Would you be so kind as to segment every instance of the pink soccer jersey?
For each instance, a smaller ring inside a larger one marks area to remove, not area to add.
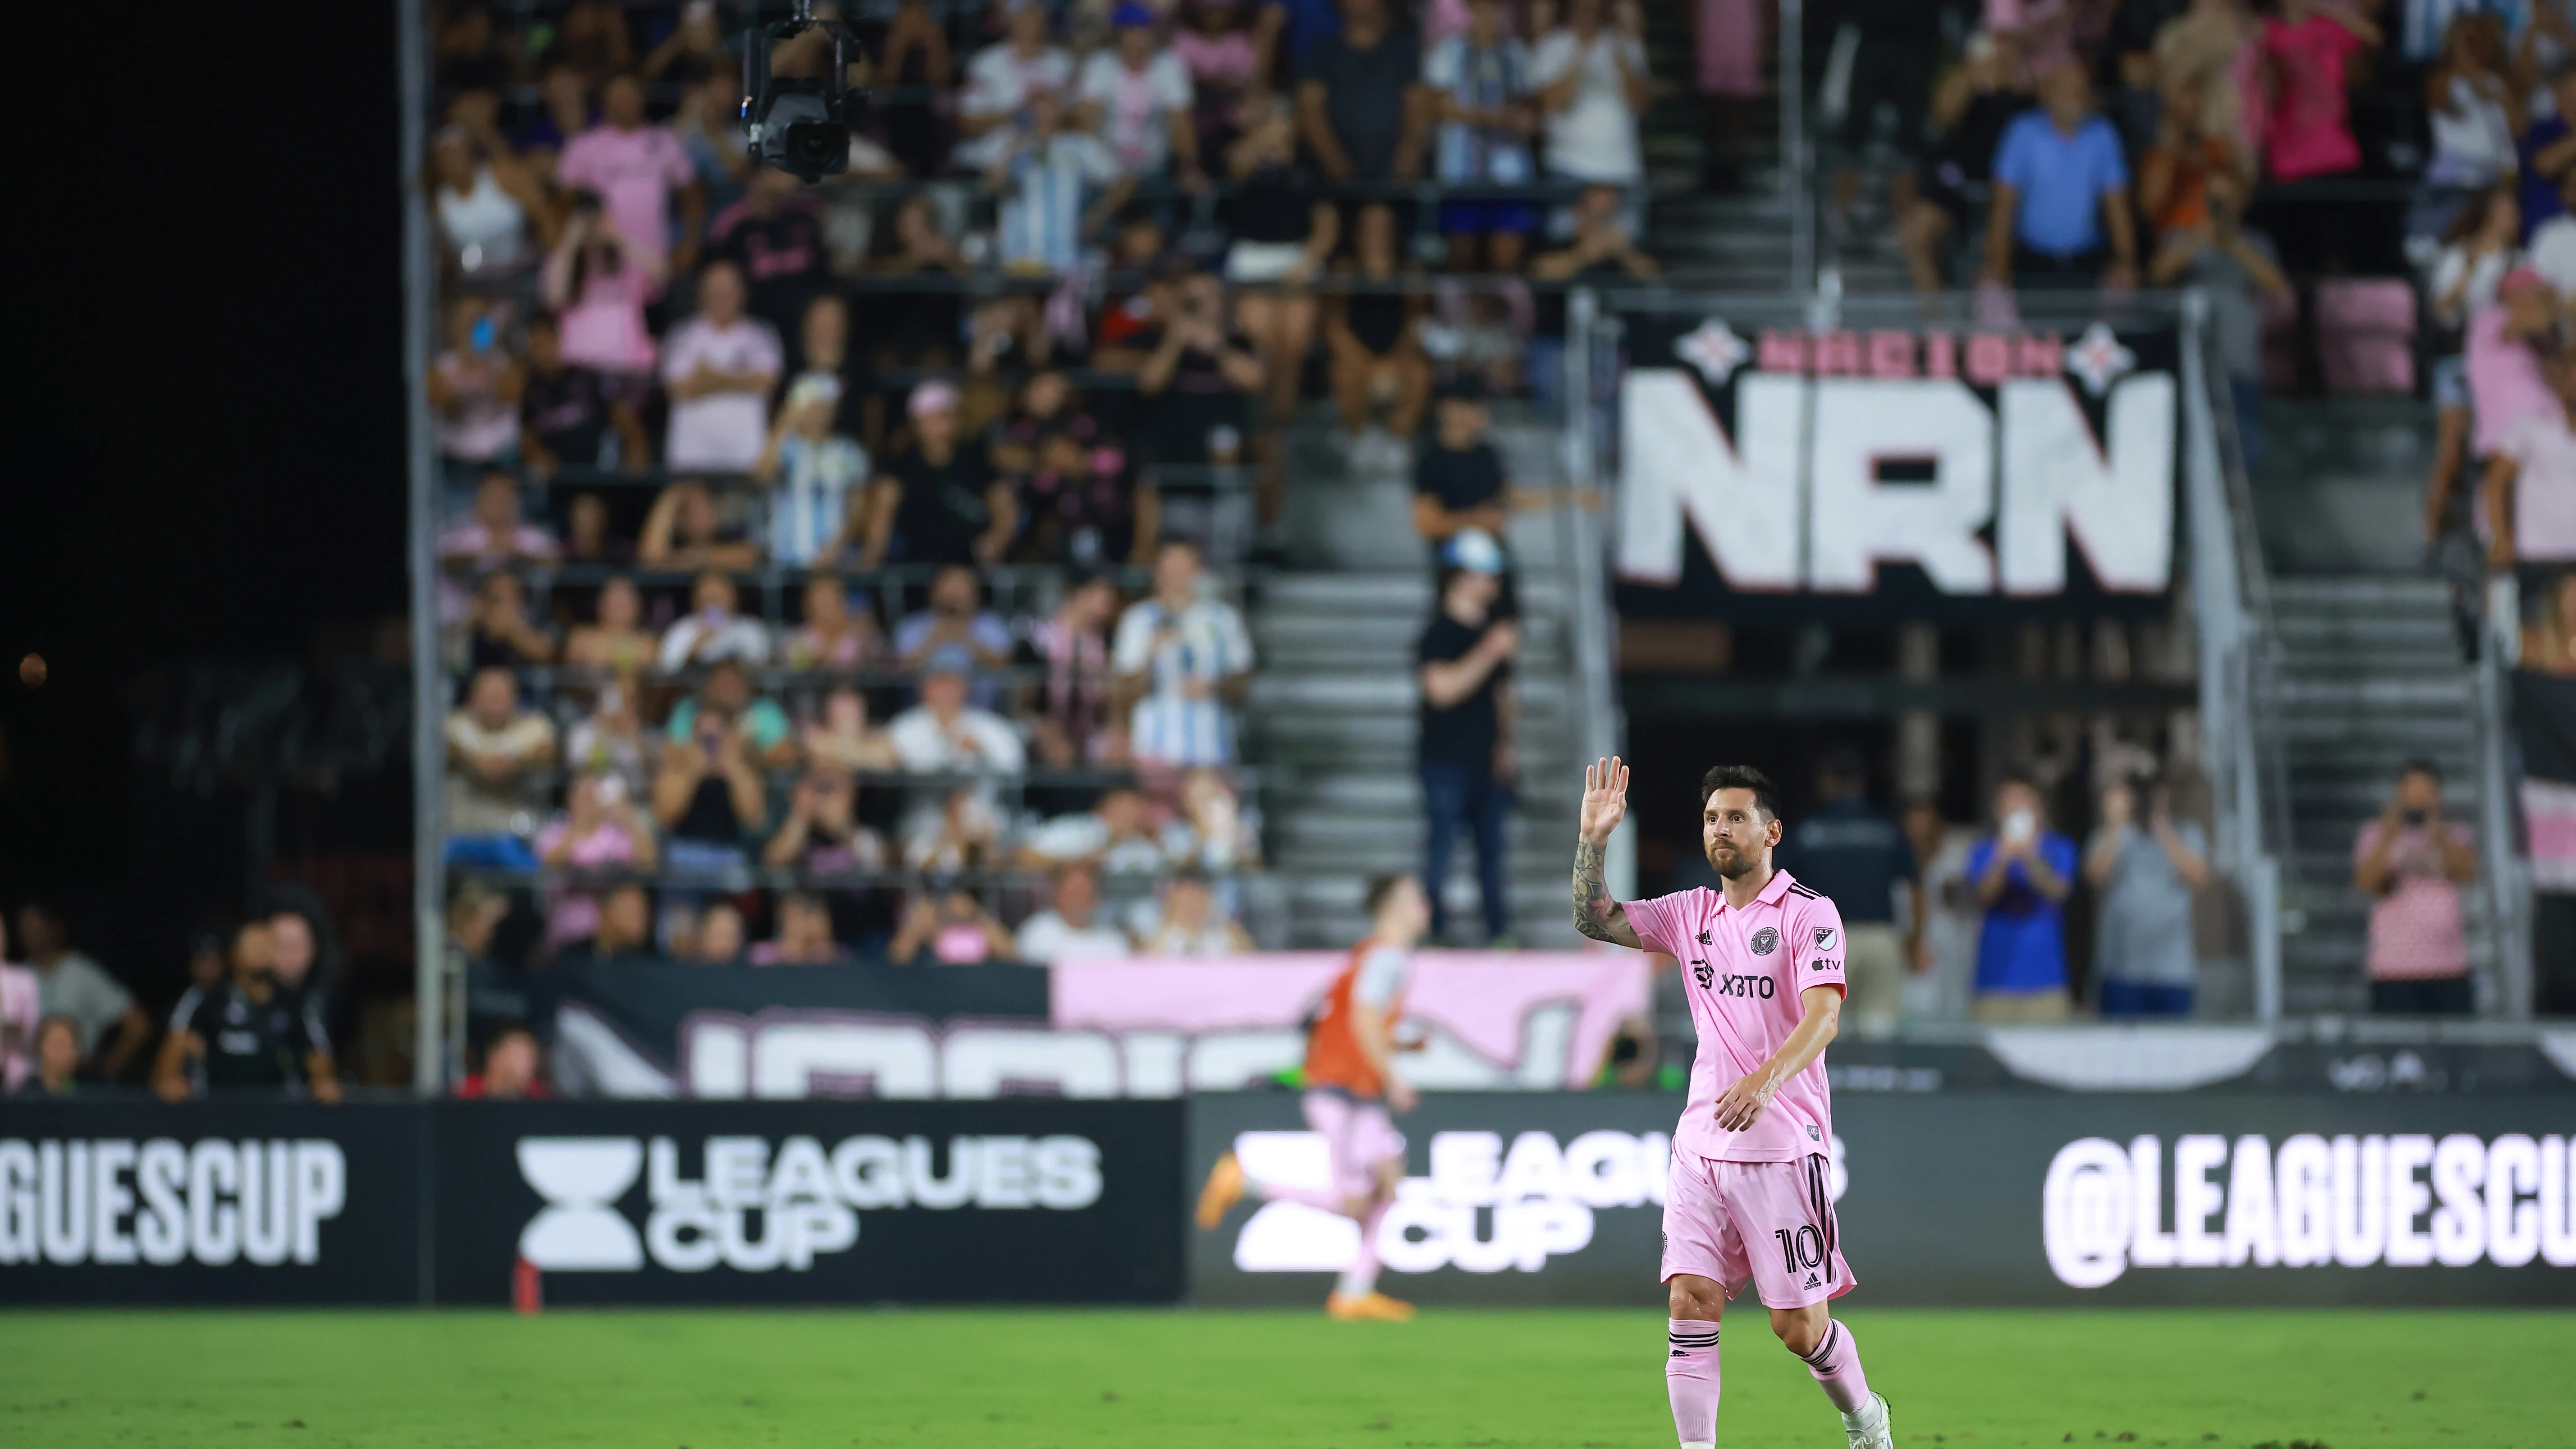
[[[1832,902],[1779,871],[1746,909],[1731,909],[1720,891],[1702,888],[1625,904],[1626,917],[1646,948],[1675,956],[1681,964],[1698,1041],[1687,1104],[1671,1146],[1714,1161],[1789,1162],[1828,1151],[1832,1132],[1829,1086],[1823,1056],[1783,1083],[1757,1122],[1742,1132],[1718,1128],[1713,1110],[1720,1092],[1770,1059],[1802,1018],[1801,992],[1810,986],[1845,986],[1844,942],[1839,912]]]

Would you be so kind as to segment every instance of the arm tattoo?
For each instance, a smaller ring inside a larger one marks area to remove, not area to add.
[[[1579,840],[1572,875],[1573,920],[1577,930],[1589,938],[1637,948],[1640,940],[1627,920],[1622,906],[1611,898],[1604,879],[1605,849]]]

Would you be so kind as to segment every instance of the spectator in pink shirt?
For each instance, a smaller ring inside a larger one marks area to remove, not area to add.
[[[536,835],[535,848],[542,865],[555,870],[594,871],[622,868],[650,874],[659,860],[653,832],[638,810],[623,778],[615,773],[584,774],[574,780],[568,792],[566,810]],[[550,950],[596,934],[601,904],[596,892],[559,884],[549,887],[553,898],[548,914],[546,941]]]
[[[643,85],[633,74],[620,74],[608,81],[602,93],[602,122],[570,140],[555,170],[559,186],[597,191],[631,248],[658,265],[667,260],[672,274],[694,269],[705,212],[705,194],[682,143],[668,130],[646,124]],[[679,199],[679,242],[673,247],[670,200],[675,192]]]
[[[669,467],[739,473],[749,471],[760,457],[768,433],[768,398],[784,368],[780,338],[768,323],[746,315],[744,278],[733,264],[720,262],[709,265],[698,284],[699,314],[672,330],[662,363],[662,377],[671,400],[664,460]]]
[[[7,962],[7,934],[5,920],[0,920],[0,1093],[14,1093],[34,1069],[33,1050],[40,1017],[39,983],[33,969]]]
[[[2371,901],[2366,962],[2374,1013],[2415,1015],[2468,1015],[2475,1008],[2462,915],[2461,886],[2476,877],[2476,859],[2467,830],[2442,819],[2441,775],[2431,761],[2410,761],[2382,814],[2362,827],[2354,847],[2354,887]]]
[[[604,210],[597,193],[583,191],[573,197],[571,218],[557,247],[547,260],[542,277],[544,303],[560,315],[560,354],[564,362],[596,370],[609,387],[611,399],[631,406],[641,402],[658,354],[644,317],[645,304],[660,290],[662,275],[659,260],[628,245],[613,216]]]
[[[555,559],[560,549],[547,531],[521,520],[517,481],[507,472],[486,473],[476,489],[471,517],[440,536],[436,547],[443,563],[480,570],[502,567],[521,560],[540,561]]]
[[[2497,302],[2472,314],[2465,346],[2465,365],[2475,420],[2472,451],[2480,459],[2490,458],[2503,447],[2506,430],[2526,415],[2555,409],[2557,401],[2534,346],[2551,338],[2555,325],[2555,298],[2544,279],[2528,268],[2515,268],[2497,282]]]
[[[2274,77],[2272,110],[2265,132],[2266,161],[2274,180],[2285,181],[2350,172],[2360,166],[2361,154],[2351,127],[2347,91],[2347,64],[2354,54],[2377,47],[2383,39],[2379,27],[2344,0],[2281,0],[2280,13],[2266,20],[2263,47]]]

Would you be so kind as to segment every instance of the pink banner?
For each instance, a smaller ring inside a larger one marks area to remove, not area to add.
[[[1621,1020],[1648,1011],[1650,965],[1641,953],[1606,950],[1596,953],[1417,951],[1404,1019],[1430,1037],[1425,1068],[1473,1085],[1581,1088],[1594,1077]],[[1190,1038],[1218,1033],[1296,1030],[1349,960],[1345,953],[1274,953],[1222,958],[1076,960],[1058,963],[1052,970],[1051,1021],[1056,1028],[1120,1033],[1167,1032]]]

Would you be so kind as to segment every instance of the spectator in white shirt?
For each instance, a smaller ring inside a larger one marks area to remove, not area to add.
[[[1116,45],[1093,53],[1082,65],[1076,90],[1084,121],[1107,144],[1123,175],[1138,178],[1158,177],[1169,167],[1185,186],[1203,185],[1192,113],[1194,91],[1185,63],[1157,39],[1155,12],[1140,0],[1122,0],[1111,16],[1117,31]]]
[[[1570,179],[1628,184],[1643,178],[1637,121],[1646,101],[1648,70],[1642,38],[1642,8],[1632,0],[1620,0],[1616,25],[1604,22],[1610,0],[1568,0],[1563,24],[1540,40],[1531,59],[1532,75],[1544,120],[1546,165],[1553,175]]]
[[[1253,942],[1238,923],[1218,909],[1207,877],[1194,870],[1177,873],[1166,886],[1160,922],[1145,936],[1143,955],[1155,956],[1207,957],[1243,954],[1253,950]]]
[[[767,399],[784,366],[780,340],[770,324],[745,314],[745,284],[738,270],[728,261],[710,264],[698,281],[698,314],[673,330],[662,360],[662,377],[671,401],[664,461],[672,468],[746,472],[759,460],[768,430]]]
[[[663,635],[659,660],[662,671],[671,672],[730,659],[754,666],[766,662],[769,651],[768,631],[760,622],[740,615],[736,588],[729,575],[712,570],[700,575],[692,591],[693,611],[675,622]]]
[[[474,675],[463,708],[449,715],[445,731],[449,752],[446,812],[450,863],[466,862],[524,870],[535,869],[535,857],[526,844],[542,804],[534,772],[554,762],[557,741],[552,721],[542,712],[521,706],[514,677],[505,669],[487,668]]]
[[[1132,788],[1114,788],[1103,793],[1091,810],[1054,817],[1027,833],[1020,843],[1018,858],[1022,868],[1041,868],[1078,863],[1113,874],[1157,874],[1169,863],[1164,845],[1149,832],[1143,797]]]
[[[1075,72],[1071,54],[1049,40],[1046,7],[1042,0],[1014,0],[1004,42],[981,49],[969,63],[965,85],[959,101],[959,128],[964,137],[982,138],[1013,125],[1034,94],[1045,91],[1065,100]],[[960,165],[979,168],[990,161],[990,141],[970,140],[960,147],[956,158]]]
[[[1186,539],[1164,543],[1156,558],[1154,595],[1131,606],[1121,618],[1112,647],[1113,714],[1127,714],[1132,755],[1141,764],[1185,766],[1232,763],[1237,753],[1232,705],[1244,698],[1254,661],[1251,643],[1239,614],[1222,600],[1204,596],[1199,549]]]
[[[100,1077],[113,1082],[151,1034],[151,1022],[136,1003],[132,993],[94,959],[74,948],[62,918],[45,903],[30,901],[20,907],[17,932],[36,982],[40,1016],[65,1016],[77,1023],[79,1040]]]
[[[1124,932],[1098,918],[1099,892],[1096,872],[1086,865],[1060,867],[1053,875],[1052,906],[1029,917],[1017,931],[1014,955],[1023,962],[1051,965],[1066,959],[1120,958],[1133,954],[1133,947]]]
[[[1025,749],[1017,734],[999,716],[967,704],[967,690],[973,662],[964,649],[951,647],[934,652],[926,667],[918,705],[895,716],[887,730],[904,769],[918,773],[984,771],[1016,774],[1025,764]]]

